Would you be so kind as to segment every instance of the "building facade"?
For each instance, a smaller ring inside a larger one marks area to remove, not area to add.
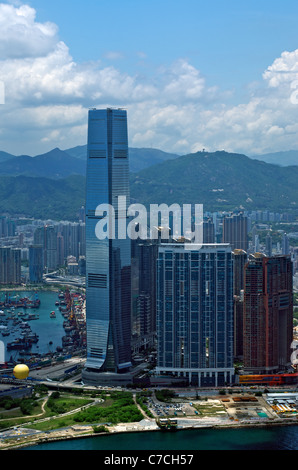
[[[86,378],[88,373],[106,372],[123,373],[129,371],[131,364],[131,242],[129,238],[121,239],[117,237],[119,224],[127,228],[127,206],[129,202],[129,170],[128,151],[127,114],[125,110],[115,109],[95,110],[89,110],[86,197],[86,317],[87,339],[87,358],[84,375]],[[114,207],[115,215],[115,237],[98,238],[96,232],[98,225],[105,221],[111,228],[112,222],[112,216],[108,211],[104,214],[98,212],[97,207],[102,204],[108,204]],[[121,195],[126,197],[126,205],[118,213],[118,199]]]
[[[0,247],[0,284],[8,284],[17,285],[21,284],[21,250],[9,247]]]
[[[39,245],[33,245],[29,247],[29,278],[30,282],[35,283],[42,283],[43,281],[43,271],[44,267],[43,258],[43,247]]]
[[[247,252],[248,248],[248,222],[247,217],[241,213],[239,214],[234,214],[229,217],[224,217],[223,222],[223,240],[222,238],[223,243],[227,243],[231,244],[232,249],[241,249]]]
[[[234,356],[239,359],[243,359],[243,317],[244,313],[243,310],[244,306],[243,302],[244,296],[244,269],[247,262],[247,254],[244,250],[236,249],[233,252],[233,283],[234,305]]]
[[[291,346],[293,339],[293,271],[292,263],[289,256],[277,256],[269,258],[256,252],[249,260],[245,267],[244,312],[244,369],[248,372],[257,374],[272,373],[286,370],[290,366],[291,352]]]
[[[232,253],[230,245],[204,245],[200,248],[196,249],[194,244],[191,250],[186,250],[183,244],[169,244],[160,245],[157,266],[157,374],[178,377],[196,386],[220,386],[234,381],[233,357],[233,279]]]

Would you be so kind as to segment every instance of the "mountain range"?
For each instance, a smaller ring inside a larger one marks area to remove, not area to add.
[[[155,149],[130,149],[130,178],[131,200],[145,205],[166,203],[191,204],[203,204],[206,211],[243,209],[254,210],[290,211],[298,209],[298,164],[294,166],[277,165],[261,161],[260,156],[254,158],[243,155],[221,151],[215,152],[201,152],[180,156]],[[75,220],[79,209],[85,202],[86,145],[62,151],[57,148],[43,155],[32,157],[24,155],[16,157],[5,152],[0,152],[0,213],[31,216],[35,218],[61,220]]]
[[[13,176],[17,176],[44,177],[56,179],[65,178],[72,175],[86,175],[87,144],[64,150],[56,148],[44,154],[33,157],[26,155],[16,156],[0,150],[0,175]],[[181,155],[166,152],[153,148],[129,148],[130,172],[135,174],[154,165],[179,158]],[[298,151],[292,150],[293,151],[280,152],[248,157],[254,160],[263,161],[267,163],[275,164],[282,167],[298,165]]]
[[[44,154],[33,157],[25,155],[15,156],[5,152],[0,152],[0,175],[18,176],[22,175],[36,177],[47,177],[56,179],[63,178],[73,175],[85,175],[86,171],[87,150],[87,146],[80,146],[62,151],[56,148]],[[157,149],[141,149],[129,148],[130,171],[134,173],[155,164],[168,160],[177,158],[179,155],[164,152]]]

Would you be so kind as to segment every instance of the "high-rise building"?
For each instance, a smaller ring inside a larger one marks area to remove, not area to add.
[[[52,271],[56,270],[58,266],[58,262],[57,241],[57,231],[56,227],[50,225],[46,225],[44,228],[45,233],[44,236],[44,241],[45,265],[47,269],[47,270]]]
[[[206,220],[204,220],[203,225],[203,243],[206,244],[215,243],[215,229],[214,222],[210,219]]]
[[[21,249],[15,249],[8,247],[2,247],[0,250],[0,284],[8,284],[17,285],[21,284]]]
[[[58,266],[64,266],[65,264],[65,258],[64,243],[64,239],[63,235],[59,232],[57,235],[57,262]]]
[[[277,256],[268,258],[257,252],[249,260],[245,267],[244,308],[244,368],[247,372],[259,374],[266,373],[272,373],[284,370],[290,365],[291,347],[293,336],[293,270],[290,256]]]
[[[243,250],[237,249],[233,251],[233,284],[234,306],[234,356],[242,360],[243,354],[243,302],[244,280],[244,269],[247,262],[247,253]]]
[[[266,237],[266,255],[267,257],[271,257],[272,255],[272,238],[269,232]]]
[[[282,239],[282,254],[284,255],[288,255],[290,254],[290,250],[289,239],[286,233],[284,233]]]
[[[84,381],[95,382],[101,378],[99,372],[112,372],[119,373],[129,371],[131,364],[131,240],[127,237],[122,239],[118,238],[118,227],[127,227],[127,207],[129,203],[129,173],[127,119],[127,114],[125,110],[117,109],[94,110],[89,110],[86,193],[86,317],[87,339],[87,359],[83,375]],[[112,215],[108,210],[104,217],[96,211],[97,207],[102,204],[108,204],[114,208],[115,214],[115,237],[98,238],[96,234],[96,226],[105,218],[110,227],[112,226]],[[118,199],[121,195],[126,197],[126,207],[121,197],[123,204],[118,212]]]
[[[232,249],[241,249],[247,252],[248,248],[248,232],[247,217],[241,213],[239,214],[234,214],[228,217],[224,217],[223,222],[223,243],[227,243],[231,244]]]
[[[3,237],[10,237],[15,236],[15,222],[8,218],[4,216],[1,216],[0,219],[0,238]]]
[[[34,245],[29,247],[29,278],[30,282],[35,283],[41,283],[43,280],[43,270],[44,266],[43,261],[43,247],[39,245]]]
[[[133,317],[134,347],[139,346],[155,346],[156,322],[156,264],[158,252],[158,242],[155,240],[132,240],[132,275],[133,297]]]
[[[157,374],[179,377],[191,384],[199,386],[220,386],[234,381],[233,354],[233,272],[231,248],[228,244],[193,246],[191,250],[186,250],[183,243],[174,244],[170,243],[160,245],[157,266]]]

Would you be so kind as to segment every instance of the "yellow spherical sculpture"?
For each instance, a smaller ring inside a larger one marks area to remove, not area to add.
[[[14,375],[16,379],[22,380],[27,378],[29,374],[29,369],[27,365],[23,364],[16,366],[13,371],[13,375]]]

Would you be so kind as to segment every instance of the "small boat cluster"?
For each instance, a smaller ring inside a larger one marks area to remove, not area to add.
[[[49,336],[48,351],[41,354],[35,351],[38,348],[39,336],[33,332],[29,324],[31,320],[39,320],[39,314],[35,312],[19,311],[14,306],[0,310],[0,333],[3,336],[13,336],[12,340],[6,344],[7,351],[12,351],[12,355],[7,363],[10,367],[20,361],[27,364],[31,367],[42,367],[57,361],[61,361],[72,356],[85,352],[86,344],[85,295],[68,291],[58,293],[58,298],[55,302],[55,310],[49,311],[49,316],[52,320],[56,318],[59,311],[64,318],[63,326],[65,333],[61,340],[61,346],[56,347],[53,351],[53,343]],[[34,350],[31,348],[35,345]]]

